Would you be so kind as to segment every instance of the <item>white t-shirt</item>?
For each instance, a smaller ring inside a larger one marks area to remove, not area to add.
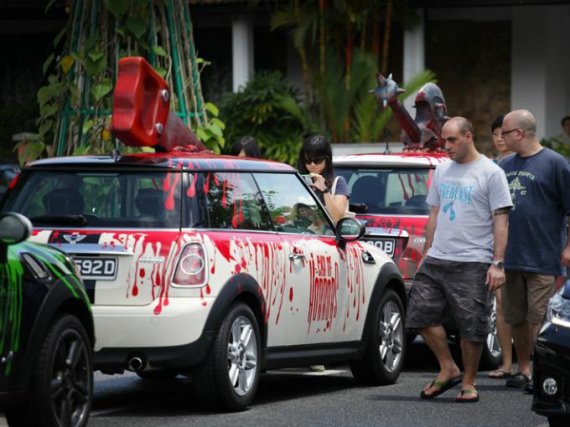
[[[433,244],[426,255],[436,258],[453,261],[491,263],[493,256],[493,231],[492,214],[497,209],[512,206],[510,192],[504,171],[496,163],[482,155],[479,159],[467,164],[463,164],[452,161],[441,164],[437,168],[426,201],[433,206],[439,206],[439,210]]]

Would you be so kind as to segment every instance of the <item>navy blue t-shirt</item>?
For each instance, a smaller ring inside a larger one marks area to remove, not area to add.
[[[566,232],[567,215],[570,211],[570,165],[562,156],[550,149],[544,148],[532,156],[524,157],[514,154],[503,159],[499,164],[505,171],[514,206],[509,215],[509,228],[508,241],[505,259],[505,269],[553,275],[562,275],[563,271],[560,261],[561,253],[566,243]]]

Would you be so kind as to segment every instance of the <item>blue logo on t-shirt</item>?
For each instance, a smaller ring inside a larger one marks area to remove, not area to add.
[[[443,206],[443,213],[449,213],[449,217],[450,221],[454,221],[456,218],[456,212],[453,206],[454,201],[460,202],[466,204],[472,204],[472,193],[474,189],[474,185],[469,185],[465,186],[455,183],[440,183],[439,188],[440,196],[441,200],[447,200],[450,202]]]

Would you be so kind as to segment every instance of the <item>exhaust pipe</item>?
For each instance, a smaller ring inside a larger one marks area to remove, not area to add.
[[[127,369],[134,372],[141,371],[143,368],[143,361],[142,357],[138,356],[132,356],[128,361],[127,365]]]

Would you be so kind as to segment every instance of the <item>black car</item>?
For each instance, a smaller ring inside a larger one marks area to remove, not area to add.
[[[546,320],[540,331],[535,348],[533,361],[534,393],[532,408],[537,414],[547,416],[551,427],[565,427],[570,426],[570,280],[568,280],[554,296],[549,303]]]
[[[92,350],[94,343],[94,332],[92,316],[89,302],[73,261],[63,252],[50,246],[25,241],[32,232],[32,225],[25,216],[14,213],[0,214],[0,405],[10,426],[86,426],[91,406],[93,382],[92,365]]]

